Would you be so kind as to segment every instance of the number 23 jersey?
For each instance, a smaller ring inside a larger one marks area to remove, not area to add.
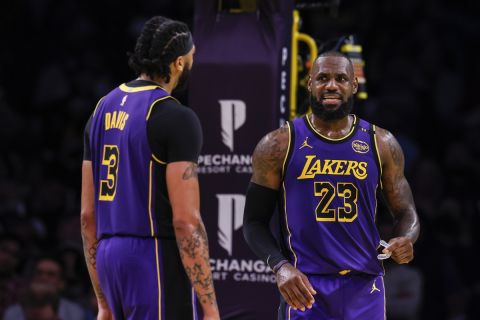
[[[283,246],[287,251],[291,261],[298,269],[307,274],[341,274],[355,272],[383,275],[383,267],[377,258],[377,248],[380,240],[375,222],[377,204],[376,193],[380,183],[381,167],[376,145],[375,126],[350,114],[354,122],[349,133],[341,139],[332,139],[321,135],[315,130],[307,115],[288,123],[290,135],[289,147],[284,166],[281,206],[281,216],[284,226]]]

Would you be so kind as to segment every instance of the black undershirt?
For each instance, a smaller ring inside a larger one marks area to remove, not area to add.
[[[156,158],[164,162],[189,161],[197,163],[203,141],[203,136],[200,122],[194,111],[172,99],[165,99],[154,104],[150,117],[147,123],[147,134],[150,147]],[[89,135],[91,123],[91,117],[86,124],[84,135],[84,160],[91,160],[90,144]],[[154,83],[142,80],[135,80],[126,84],[130,87],[135,87],[149,85]]]
[[[162,162],[169,163],[180,161],[187,161],[197,163],[203,140],[202,129],[199,119],[193,111],[172,98],[159,101],[153,105],[150,116],[146,123],[147,137],[150,148],[155,158],[163,163],[152,161],[153,165],[153,174],[155,178],[154,205],[153,213],[155,211],[157,228],[157,237],[165,239],[174,239],[175,237],[172,220],[173,216],[171,205],[168,196],[168,188],[166,182],[166,165]],[[92,160],[91,156],[90,141],[89,136],[92,119],[90,118],[85,128],[84,139],[84,160]],[[153,85],[157,85],[151,82],[140,80],[136,80],[125,84],[130,87],[136,87]]]

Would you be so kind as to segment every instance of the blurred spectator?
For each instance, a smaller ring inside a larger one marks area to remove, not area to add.
[[[20,293],[25,288],[25,281],[19,275],[18,271],[20,263],[20,256],[21,244],[17,237],[9,235],[0,235],[0,315],[2,315],[7,306],[13,303],[17,303]]]
[[[57,259],[45,256],[38,259],[35,264],[33,271],[33,275],[31,280],[30,289],[27,293],[27,298],[31,298],[32,294],[32,290],[35,291],[32,296],[36,297],[35,293],[37,289],[45,293],[48,291],[48,295],[54,296],[57,301],[58,299],[58,308],[54,308],[56,312],[58,309],[58,316],[60,319],[79,320],[84,320],[85,314],[83,310],[78,304],[67,299],[62,296],[62,292],[65,287],[62,264]],[[25,309],[25,304],[16,304],[9,307],[5,312],[3,319],[6,320],[18,320],[27,319],[29,309]],[[41,310],[37,312],[43,312],[47,313],[49,308],[43,303]]]
[[[90,284],[88,281],[89,277],[82,250],[80,245],[77,246],[71,243],[64,242],[64,245],[60,248],[58,256],[64,267],[64,279],[66,286],[64,293],[65,296],[71,299],[78,300],[85,300],[84,298],[88,295]],[[74,220],[79,222],[79,218]],[[75,231],[81,230],[79,228]]]
[[[21,310],[24,310],[23,315],[17,315],[16,317],[12,318],[5,317],[4,319],[9,319],[42,320],[61,320],[58,315],[59,302],[57,293],[55,289],[52,285],[44,283],[32,283],[21,302]]]
[[[384,278],[386,291],[387,311],[387,318],[390,320],[421,320],[420,314],[423,291],[423,275],[418,269],[410,265],[400,265],[390,261],[388,261],[384,264],[386,273]]]

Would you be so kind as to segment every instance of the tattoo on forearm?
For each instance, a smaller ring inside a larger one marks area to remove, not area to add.
[[[192,259],[197,256],[199,250],[201,251],[202,247],[208,251],[208,241],[206,232],[202,224],[200,224],[190,237],[186,237],[177,239],[177,243],[182,257],[185,255]]]
[[[102,303],[107,303],[103,292],[97,280],[95,275],[96,265],[96,256],[98,245],[98,240],[93,241],[89,249],[87,244],[90,242],[86,233],[84,229],[85,225],[86,224],[82,223],[82,228],[81,233],[83,245],[84,254],[87,262],[87,268],[91,278],[94,291],[95,291],[98,301]]]
[[[89,248],[88,246],[87,248],[87,244],[89,241],[87,240],[87,236],[84,231],[82,229],[81,234],[83,242],[84,252],[86,259],[90,265],[91,266],[95,269],[96,269],[96,254],[98,245],[98,241],[96,239]]]
[[[99,284],[97,283],[98,284],[94,284],[94,289],[96,293],[97,297],[97,298],[99,301],[100,302],[105,302],[106,300],[103,292]]]
[[[185,271],[196,291],[198,296],[202,303],[216,304],[213,281],[212,275],[210,270],[208,248],[208,241],[206,231],[202,223],[201,222],[189,237],[177,238],[177,242],[181,258],[185,267]]]
[[[195,286],[197,285],[204,290],[208,290],[211,286],[213,282],[211,275],[206,275],[204,270],[203,270],[201,265],[197,263],[196,263],[190,268],[191,267],[186,267],[185,269],[187,274],[191,280],[193,285]]]
[[[88,253],[88,260],[91,266],[95,269],[96,269],[96,255],[98,244],[98,242],[96,242],[89,248]]]
[[[181,245],[180,250],[180,254],[182,255],[186,255],[191,259],[195,258],[197,249],[199,249],[200,248],[202,244],[201,240],[199,236],[194,234],[191,238],[185,238],[178,240],[182,243],[178,244]]]
[[[202,304],[208,304],[217,306],[216,305],[216,301],[215,292],[211,291],[206,293],[200,294],[197,293],[197,297],[198,297]]]
[[[198,173],[197,171],[198,165],[194,163],[191,163],[185,170],[182,177],[184,179],[182,180],[187,180],[191,178],[196,178],[198,177]]]
[[[418,236],[418,223],[416,211],[412,194],[410,187],[404,175],[404,165],[405,159],[400,145],[390,132],[384,131],[384,140],[388,149],[385,150],[389,152],[391,160],[387,170],[383,172],[382,180],[384,189],[384,193],[389,206],[395,219],[394,234],[397,236],[408,236],[415,240]]]

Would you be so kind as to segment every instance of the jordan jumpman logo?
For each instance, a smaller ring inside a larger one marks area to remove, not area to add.
[[[301,149],[305,147],[313,148],[312,146],[308,144],[308,138],[310,137],[306,137],[303,143],[299,149]]]
[[[375,280],[372,286],[372,288],[370,292],[371,295],[374,291],[379,291],[380,293],[380,288],[379,290],[376,286],[376,280]]]

